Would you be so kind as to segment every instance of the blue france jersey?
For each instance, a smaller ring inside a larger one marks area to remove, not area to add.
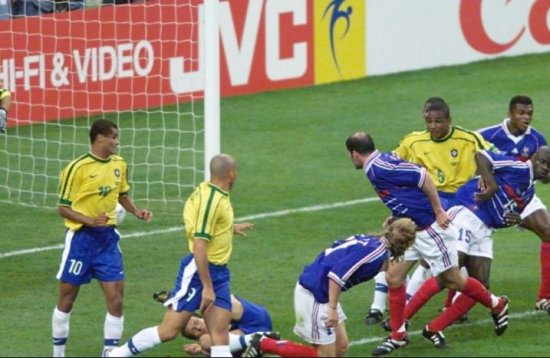
[[[537,151],[540,146],[547,145],[547,141],[543,135],[533,127],[529,126],[527,130],[523,135],[515,136],[509,132],[507,127],[508,117],[502,123],[494,126],[480,129],[478,131],[485,139],[495,145],[498,150],[504,154],[514,156],[517,160],[526,161]]]
[[[481,203],[474,200],[474,192],[479,192],[478,185],[478,179],[474,178],[468,182],[457,191],[457,204],[465,206],[469,209],[487,225],[493,228],[499,228],[506,227],[504,214],[514,212],[520,214],[527,204],[532,200],[535,191],[534,186],[534,175],[531,161],[524,162],[516,160],[512,157],[485,151],[481,152],[492,164],[494,176],[498,187],[497,191],[489,200]]]
[[[388,208],[392,211],[392,215],[396,217],[407,217],[413,220],[418,227],[422,228],[430,226],[435,220],[435,215],[429,200],[422,189],[427,174],[426,169],[415,164],[403,160],[391,153],[381,153],[375,150],[370,156],[364,167],[364,171],[374,188],[377,194]]]
[[[317,302],[324,303],[328,302],[328,294],[329,278],[336,282],[341,288],[342,292],[347,290],[356,285],[371,279],[379,272],[386,259],[389,259],[389,252],[384,243],[374,236],[359,235],[355,235],[343,240],[335,241],[332,246],[318,255],[314,262],[306,266],[299,278],[299,282],[303,287],[312,292]]]

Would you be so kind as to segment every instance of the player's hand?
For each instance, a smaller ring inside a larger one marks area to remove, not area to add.
[[[153,217],[153,213],[145,209],[137,209],[135,215],[138,219],[143,220],[147,222],[149,222],[151,221]]]
[[[190,355],[198,355],[202,353],[202,350],[199,344],[195,343],[190,343],[192,344],[187,344],[183,345],[183,351]]]
[[[504,219],[506,227],[507,226],[511,226],[519,224],[521,221],[521,217],[519,213],[515,212],[509,212],[504,214]]]
[[[0,133],[4,133],[6,132],[7,122],[7,110],[4,108],[0,107]]]
[[[92,227],[102,226],[106,226],[109,219],[109,216],[105,213],[103,213],[97,216],[92,219]]]
[[[237,235],[243,236],[247,237],[246,230],[252,229],[255,226],[251,223],[234,223],[233,228],[233,233]]]
[[[451,220],[448,215],[444,210],[442,210],[436,213],[436,221],[442,229],[447,229],[451,223]]]
[[[200,307],[200,312],[203,314],[209,309],[212,307],[215,301],[216,296],[214,291],[212,287],[203,287],[202,293],[202,297]]]
[[[489,200],[494,194],[498,189],[495,184],[494,186],[489,185],[480,177],[478,181],[478,186],[479,192],[474,193],[474,197],[475,201],[479,202],[483,202]]]
[[[328,305],[327,314],[327,320],[326,318],[325,324],[326,328],[334,328],[337,326],[338,322],[338,314],[337,309],[333,308]]]

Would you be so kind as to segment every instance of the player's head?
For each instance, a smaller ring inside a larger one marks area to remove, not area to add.
[[[209,333],[205,323],[204,319],[195,314],[193,314],[190,318],[186,326],[181,330],[181,335],[189,339],[197,340],[203,335]]]
[[[432,97],[425,102],[423,113],[427,131],[430,132],[432,139],[439,140],[445,138],[449,134],[452,120],[449,106],[442,98],[436,97]]]
[[[414,242],[416,234],[416,225],[410,218],[401,218],[394,221],[387,226],[386,231],[383,235],[389,244],[389,249],[391,253],[391,258],[393,261],[398,260],[402,257],[404,253]]]
[[[105,119],[99,119],[94,122],[91,127],[89,132],[89,136],[92,147],[92,151],[93,153],[102,157],[107,157],[117,152],[119,143],[119,133],[117,125],[112,121]]]
[[[354,165],[356,169],[362,168],[366,159],[375,149],[375,145],[373,140],[371,136],[367,133],[363,132],[356,132],[348,137],[346,141],[346,147],[350,156],[351,160]]]
[[[534,112],[533,103],[530,97],[522,95],[517,95],[512,98],[509,105],[509,110],[508,115],[510,119],[509,126],[510,131],[514,134],[523,134],[528,128],[532,121]]]
[[[532,158],[534,177],[535,179],[540,180],[544,183],[550,182],[550,147],[546,145],[539,147],[539,148]]]
[[[227,154],[218,154],[213,157],[210,162],[210,173],[211,181],[219,183],[223,183],[230,190],[233,186],[237,176],[237,167],[235,159],[231,156]]]
[[[422,115],[424,119],[426,119],[427,113],[428,108],[430,107],[432,103],[439,102],[446,103],[444,99],[440,97],[429,97],[424,103],[422,111]]]

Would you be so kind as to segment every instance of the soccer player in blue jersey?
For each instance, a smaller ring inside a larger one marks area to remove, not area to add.
[[[294,292],[294,305],[296,317],[296,323],[294,327],[294,333],[315,347],[319,356],[325,356],[329,357],[344,356],[348,347],[348,339],[344,323],[346,316],[340,304],[340,295],[354,286],[371,279],[380,271],[385,269],[391,261],[400,260],[403,254],[414,242],[416,231],[415,225],[410,219],[404,218],[390,223],[384,235],[355,235],[343,240],[335,241],[332,246],[319,254],[313,262],[306,266],[300,276]]]
[[[480,194],[477,178],[472,179],[458,190],[456,198],[457,205],[447,211],[461,232],[457,244],[461,252],[465,253],[467,257],[473,256],[484,257],[488,263],[484,269],[487,281],[490,270],[490,263],[493,253],[491,236],[496,229],[505,228],[521,220],[521,214],[533,199],[535,195],[534,181],[547,177],[550,171],[550,146],[541,146],[529,162],[516,161],[513,157],[506,156],[492,152],[482,152],[478,154],[477,162],[481,174],[492,195]],[[445,340],[442,331],[475,305],[475,301],[464,295],[459,295],[457,299],[438,317],[429,323],[423,330],[423,336],[430,340],[437,347],[442,349],[445,345]],[[405,315],[408,320],[425,303],[430,291],[437,284],[432,280],[428,280],[418,291],[408,304]]]
[[[500,124],[478,130],[480,134],[495,145],[500,151],[524,161],[528,160],[542,146],[547,144],[544,135],[531,126],[534,110],[532,99],[527,96],[519,95],[513,97],[509,103],[508,116]],[[535,309],[544,311],[550,314],[550,215],[544,203],[536,195],[521,214],[521,221],[520,226],[533,232],[541,239],[540,257],[541,282],[535,305]],[[544,178],[540,180],[548,182],[549,178]]]
[[[183,220],[190,253],[182,258],[175,285],[170,296],[164,304],[167,308],[162,322],[157,326],[146,328],[136,334],[125,344],[110,351],[105,355],[115,357],[126,357],[138,354],[159,344],[175,339],[186,325],[194,312],[198,310],[202,313],[212,341],[211,356],[230,357],[228,329],[231,319],[230,274],[227,265],[231,255],[233,234],[244,235],[253,225],[249,223],[234,223],[234,214],[229,195],[237,177],[237,163],[231,155],[219,154],[210,159],[210,180],[202,182],[187,199],[183,211]]]
[[[357,132],[347,137],[346,146],[350,158],[356,169],[362,169],[383,203],[390,209],[393,217],[409,217],[414,221],[417,230],[415,244],[405,252],[403,261],[390,263],[386,271],[386,279],[389,285],[390,326],[392,331],[387,339],[372,351],[373,355],[378,356],[390,353],[409,343],[405,321],[405,313],[406,295],[404,282],[408,272],[419,259],[423,259],[429,264],[435,278],[437,292],[433,292],[433,295],[445,288],[456,290],[489,308],[492,314],[497,334],[502,334],[507,327],[508,315],[508,300],[505,296],[497,297],[490,292],[476,279],[462,275],[458,267],[458,257],[455,245],[457,233],[447,214],[441,205],[435,185],[425,168],[403,160],[391,153],[382,153],[376,150],[373,139],[366,132]]]
[[[481,150],[491,150],[495,147],[483,138],[479,133],[467,130],[452,124],[451,112],[447,103],[441,97],[433,97],[426,100],[422,110],[422,114],[425,124],[425,130],[415,131],[402,138],[397,148],[392,151],[402,159],[418,164],[426,168],[427,172],[434,182],[444,209],[449,208],[452,204],[457,189],[474,176],[476,171],[475,154]],[[376,284],[373,302],[365,320],[366,324],[374,324],[381,320],[385,309],[388,289],[384,274],[382,273],[375,277]],[[428,265],[421,261],[407,284],[407,297],[411,297],[425,280],[431,275]]]
[[[115,208],[118,203],[141,220],[150,221],[153,213],[135,206],[129,196],[130,187],[127,178],[127,165],[123,158],[116,155],[119,144],[119,131],[117,125],[106,119],[99,119],[92,124],[89,133],[91,145],[90,152],[70,162],[62,171],[59,189],[58,212],[63,217],[67,229],[65,235],[65,245],[57,278],[60,282],[58,300],[52,316],[53,357],[64,357],[68,337],[70,316],[81,285],[89,283],[92,278],[98,280],[104,294],[107,308],[104,326],[104,350],[117,346],[123,332],[123,299],[124,275],[122,255],[119,245],[120,235],[115,228],[116,220]]]

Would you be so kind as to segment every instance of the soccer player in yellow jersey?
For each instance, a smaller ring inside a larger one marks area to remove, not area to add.
[[[449,107],[443,99],[438,97],[432,97],[425,102],[422,112],[425,121],[426,129],[421,131],[415,131],[405,136],[394,151],[401,158],[425,167],[436,185],[442,205],[446,209],[452,206],[457,189],[476,174],[475,154],[482,150],[495,150],[494,146],[483,138],[479,133],[471,131],[452,125],[452,119]],[[383,273],[375,278],[376,285],[373,303],[364,321],[368,324],[374,324],[381,321],[386,304],[387,286]],[[412,276],[407,288],[408,299],[430,274],[429,268],[422,261]]]
[[[2,82],[0,80],[0,133],[5,133],[7,125],[7,115],[10,109],[11,104],[12,100],[12,96],[9,90],[5,89]]]
[[[200,309],[211,337],[211,356],[220,357],[230,357],[228,328],[231,320],[231,308],[230,276],[227,264],[231,255],[233,234],[245,235],[246,231],[254,226],[249,223],[234,223],[234,216],[229,194],[237,177],[237,166],[234,158],[226,154],[220,154],[213,157],[210,163],[211,179],[199,185],[186,201],[183,213],[183,219],[190,252],[181,261],[175,286],[164,304],[168,308],[160,325],[143,329],[122,346],[107,352],[108,357],[126,357],[138,354],[161,343],[175,339],[186,325],[195,311]]]
[[[127,179],[127,165],[123,159],[116,154],[119,144],[119,133],[117,125],[107,119],[99,119],[93,123],[89,132],[91,151],[70,162],[62,171],[59,189],[58,212],[65,220],[66,231],[65,238],[65,245],[57,277],[60,281],[59,297],[52,316],[53,357],[61,357],[65,355],[65,348],[69,332],[69,322],[72,309],[81,285],[89,283],[92,278],[98,280],[104,294],[107,308],[104,327],[104,350],[117,346],[123,332],[123,299],[124,277],[122,254],[118,245],[120,236],[115,227],[116,220],[115,208],[118,201],[127,211],[142,220],[151,221],[152,213],[134,205],[128,194],[130,189]]]

